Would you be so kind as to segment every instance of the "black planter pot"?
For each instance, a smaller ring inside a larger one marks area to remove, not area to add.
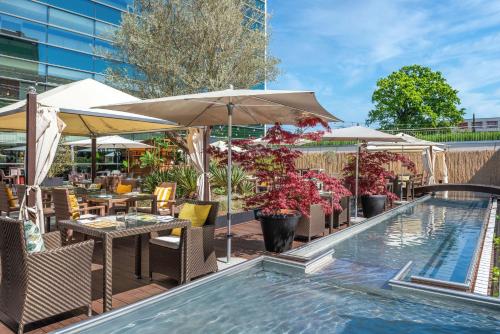
[[[387,199],[387,195],[363,195],[365,196],[361,196],[362,207],[364,216],[368,218],[375,216],[382,213],[384,211],[386,199]]]
[[[259,215],[258,218],[260,221],[266,250],[271,252],[280,253],[290,250],[295,236],[295,231],[301,215],[298,213],[295,215],[279,215],[267,216]]]

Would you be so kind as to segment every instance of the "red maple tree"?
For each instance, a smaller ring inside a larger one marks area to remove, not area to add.
[[[359,167],[358,190],[359,195],[387,195],[390,199],[395,200],[399,197],[394,193],[389,191],[386,186],[388,179],[394,179],[396,176],[394,172],[388,170],[388,163],[393,162],[400,161],[404,167],[414,174],[416,173],[415,164],[407,157],[401,154],[384,151],[376,152],[367,152],[365,143],[360,147],[359,160]],[[356,156],[352,155],[343,169],[344,181],[348,188],[354,193],[355,191],[356,169]]]
[[[332,192],[335,211],[343,211],[339,203],[341,198],[351,194],[340,181],[323,173],[308,172],[301,176],[295,165],[296,160],[303,153],[287,145],[293,145],[302,139],[317,141],[321,140],[322,131],[307,131],[309,127],[314,127],[320,124],[328,128],[327,124],[316,118],[306,118],[297,123],[298,131],[293,133],[284,129],[279,123],[270,128],[261,143],[256,144],[252,139],[240,140],[234,140],[233,144],[241,148],[241,151],[232,153],[232,159],[246,171],[254,175],[257,179],[258,184],[267,185],[267,191],[254,194],[245,198],[246,208],[261,208],[262,215],[284,215],[293,214],[298,210],[302,215],[309,216],[310,212],[310,206],[314,204],[321,204],[327,214],[332,213],[332,207],[328,199],[322,198],[316,185],[316,181],[322,182],[326,191]],[[211,153],[220,159],[222,163],[227,164],[227,152],[212,147]]]

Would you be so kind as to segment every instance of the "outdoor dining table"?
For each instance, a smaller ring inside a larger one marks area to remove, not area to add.
[[[103,310],[106,312],[112,309],[112,275],[113,239],[135,236],[135,271],[136,277],[140,278],[141,274],[142,261],[141,257],[142,249],[141,235],[156,232],[168,230],[175,228],[182,228],[181,239],[180,246],[182,244],[184,257],[182,258],[184,271],[183,276],[180,283],[182,284],[190,281],[190,271],[188,267],[189,263],[187,256],[187,247],[190,236],[190,229],[191,225],[190,221],[166,216],[160,216],[148,214],[141,214],[127,218],[125,222],[117,222],[115,217],[110,216],[96,219],[83,223],[76,220],[63,220],[58,223],[61,234],[62,240],[66,240],[66,231],[69,229],[81,233],[86,236],[95,237],[102,240],[103,248]]]
[[[123,194],[111,193],[106,193],[104,194],[99,191],[95,192],[89,192],[86,196],[87,201],[100,204],[104,204],[108,211],[115,203],[134,202],[146,200],[151,201],[151,207],[152,213],[157,213],[157,199],[156,195],[152,194],[142,193],[127,193]]]

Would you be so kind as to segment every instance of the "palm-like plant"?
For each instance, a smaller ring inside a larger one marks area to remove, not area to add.
[[[159,155],[159,154],[158,150],[154,150],[150,151],[146,151],[141,155],[139,159],[141,163],[140,166],[141,168],[145,168],[149,167],[154,170],[160,167],[163,162],[163,160]]]
[[[227,193],[227,169],[218,165],[217,163],[210,163],[210,182],[212,187],[217,189],[221,189],[225,190],[224,193]],[[245,184],[247,181],[247,174],[241,167],[237,166],[233,166],[232,171],[231,177],[232,185],[232,191],[237,193],[244,194],[248,193],[249,186]]]

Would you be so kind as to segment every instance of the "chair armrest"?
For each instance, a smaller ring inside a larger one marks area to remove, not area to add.
[[[84,209],[88,207],[88,203],[79,203],[79,208]]]
[[[60,232],[58,231],[53,231],[55,232],[51,232],[43,234],[43,238],[46,249],[49,250],[55,249],[61,247],[62,245]]]

